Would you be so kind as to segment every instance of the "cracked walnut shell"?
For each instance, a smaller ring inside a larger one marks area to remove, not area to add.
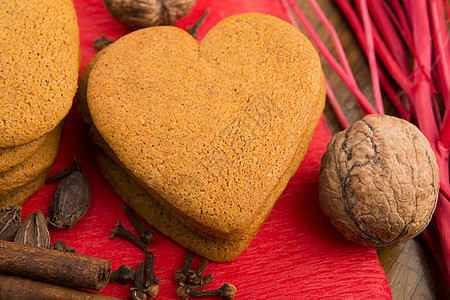
[[[103,0],[104,5],[112,16],[119,22],[132,28],[137,29],[153,26],[166,25],[174,25],[177,19],[187,16],[195,5],[196,0]]]
[[[417,235],[426,228],[436,207],[439,189],[439,174],[436,159],[428,141],[418,128],[405,120],[385,115],[369,115],[336,135],[330,140],[326,153],[322,156],[320,175],[320,204],[324,213],[335,227],[349,240],[365,246],[389,246],[399,244]]]

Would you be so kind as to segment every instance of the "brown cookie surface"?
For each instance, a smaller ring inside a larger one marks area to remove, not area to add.
[[[54,129],[67,114],[71,106],[77,87],[80,51],[78,27],[75,9],[71,0],[55,0],[49,1],[27,0],[9,0],[0,2],[0,69],[0,134],[0,147],[11,147],[27,143],[38,138]]]
[[[34,153],[42,144],[46,140],[46,135],[25,144],[13,147],[4,148],[0,148],[0,172],[4,172],[10,168],[19,164]]]
[[[90,112],[95,126],[120,160],[161,204],[182,222],[216,238],[229,240],[246,239],[249,226],[254,222],[261,223],[298,167],[307,149],[324,104],[324,83],[319,57],[308,40],[292,26],[276,18],[259,14],[245,14],[231,17],[221,22],[208,33],[200,45],[182,30],[170,27],[157,27],[137,31],[122,38],[108,47],[108,51],[98,59],[89,78],[87,98]]]
[[[51,168],[48,168],[34,179],[27,183],[22,186],[16,188],[5,194],[0,196],[0,207],[7,206],[12,206],[19,205],[23,204],[26,200],[39,190],[44,183]]]
[[[58,151],[60,138],[63,125],[62,123],[51,132],[47,136],[44,142],[35,153],[20,164],[3,172],[0,173],[0,197],[25,184],[31,181],[41,174],[52,165],[56,157]]]
[[[98,151],[95,155],[95,160],[98,167],[104,177],[125,202],[152,226],[157,230],[166,236],[172,239],[181,245],[212,261],[219,262],[231,261],[235,259],[245,250],[256,232],[252,233],[252,238],[246,240],[234,241],[216,241],[206,239],[190,229],[173,216],[166,210],[154,199],[135,181],[129,176],[116,164],[104,154]]]

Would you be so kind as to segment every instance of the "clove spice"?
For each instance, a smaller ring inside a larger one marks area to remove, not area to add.
[[[230,300],[234,299],[235,296],[237,291],[235,286],[229,283],[225,283],[221,288],[213,290],[207,290],[197,291],[192,293],[191,296],[195,298],[196,297],[216,296],[220,296],[224,299],[226,300]]]
[[[86,178],[82,173],[78,163],[71,172],[63,178],[56,191],[52,201],[50,209],[51,213],[50,223],[58,229],[73,227],[86,213],[89,207],[91,198],[91,189],[89,183]],[[74,158],[74,166],[76,161]]]
[[[205,11],[199,19],[191,26],[187,27],[187,30],[189,34],[196,39],[198,38],[198,31],[201,25],[209,14],[209,9],[206,9]]]
[[[201,283],[194,285],[181,282],[179,288],[178,288],[176,293],[178,297],[180,297],[184,299],[188,299],[190,295],[191,295],[196,291],[203,287],[211,282],[214,278],[212,274],[209,274],[203,278]]]
[[[130,299],[133,300],[146,300],[147,298],[144,288],[144,263],[140,263],[138,266],[136,273],[134,285],[131,289],[131,295]]]
[[[143,222],[131,212],[129,208],[123,204],[122,203],[122,207],[133,226],[139,234],[143,242],[147,244],[150,244],[154,242],[154,237],[153,230],[147,228]]]
[[[56,241],[51,247],[52,250],[55,250],[68,252],[75,253],[75,248],[71,247],[70,247],[65,243],[61,241]]]
[[[198,269],[194,271],[190,269],[192,264],[192,253],[188,251],[185,258],[184,264],[182,268],[177,270],[175,276],[175,281],[180,284],[179,288],[177,290],[177,296],[184,299],[188,299],[190,295],[199,289],[210,283],[213,279],[213,275],[211,273],[203,278],[203,275],[207,265],[207,259],[202,259],[201,263]]]
[[[145,285],[146,293],[149,298],[155,298],[159,292],[160,288],[159,286],[162,282],[156,278],[154,270],[154,256],[152,251],[148,251],[145,258],[145,265],[144,265],[146,281],[145,280]]]
[[[14,239],[14,242],[27,245],[41,247],[46,248],[50,248],[50,235],[47,226],[47,222],[41,210],[38,211],[29,215],[23,222],[20,226]]]
[[[134,280],[136,273],[134,269],[131,266],[121,265],[117,270],[111,273],[110,282],[117,282],[123,285],[126,285]]]
[[[201,262],[201,264],[197,270],[195,271],[188,272],[188,277],[187,275],[186,282],[189,284],[195,284],[193,285],[200,284],[202,281],[202,277],[207,265],[207,261],[204,257]]]
[[[81,167],[76,159],[75,155],[71,158],[73,159],[73,163],[71,166],[56,173],[47,179],[45,183],[48,184],[54,183],[55,182],[67,176],[71,173],[76,170],[81,172]]]
[[[106,47],[114,42],[114,40],[110,40],[108,39],[104,36],[101,37],[94,40],[94,48],[98,51],[99,51]]]
[[[110,240],[112,240],[117,236],[123,237],[123,238],[127,239],[135,244],[139,247],[145,252],[149,252],[148,248],[142,240],[140,239],[130,231],[122,226],[122,224],[119,220],[116,227],[110,231],[114,233],[113,234],[110,238]]]
[[[192,253],[188,251],[186,255],[183,267],[180,269],[176,270],[175,279],[176,282],[179,283],[184,283],[186,280],[189,274],[189,271],[192,264]]]
[[[13,241],[20,226],[21,222],[21,214],[22,206],[15,206],[13,207],[4,207],[0,208],[0,240]]]

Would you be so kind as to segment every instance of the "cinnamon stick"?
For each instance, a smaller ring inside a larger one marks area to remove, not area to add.
[[[111,263],[110,261],[68,252],[59,251],[4,241],[0,241],[0,273],[5,274],[19,276],[62,286],[96,290],[100,290],[108,283],[111,272]]]
[[[69,299],[74,300],[113,300],[118,298],[107,296],[86,291],[72,289],[54,285],[25,278],[0,274],[0,291],[1,299],[18,300],[26,299],[43,300],[51,299],[56,300],[65,300]]]

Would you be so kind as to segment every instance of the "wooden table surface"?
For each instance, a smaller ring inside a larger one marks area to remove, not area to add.
[[[441,273],[438,266],[422,238],[419,236],[399,246],[383,248],[378,248],[377,251],[380,262],[385,272],[391,288],[393,299],[450,299],[450,290]],[[329,0],[317,0],[320,5],[340,36],[342,42],[356,80],[362,92],[373,102],[369,70],[365,59],[353,35],[344,18],[334,3]],[[350,124],[359,119],[363,116],[359,107],[354,97],[327,63],[323,60],[324,71]],[[296,0],[329,48],[333,49],[331,40],[310,7],[307,1]],[[326,123],[332,135],[342,129],[330,105],[327,102],[324,113],[326,118]],[[386,114],[396,115],[395,111],[389,104],[385,103]]]

